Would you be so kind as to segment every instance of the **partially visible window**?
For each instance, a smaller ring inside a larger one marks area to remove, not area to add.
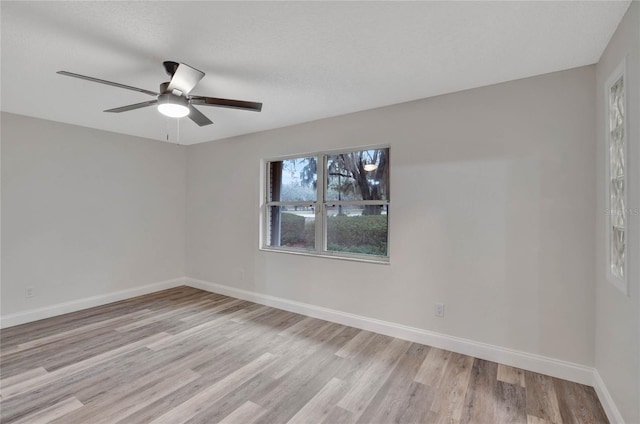
[[[289,247],[309,250],[315,248],[315,213],[317,201],[317,157],[303,157],[292,159],[269,162],[268,195],[267,203],[268,207],[268,236],[268,245],[276,247]]]
[[[326,250],[334,252],[347,252],[367,255],[388,256],[388,202],[389,196],[388,149],[377,149],[328,155],[326,161],[327,180],[326,201],[326,219],[327,225]]]
[[[268,161],[267,168],[266,206],[263,240],[263,247],[289,251],[298,251],[321,255],[373,260],[388,260],[388,217],[390,197],[389,188],[389,148],[380,148],[347,152],[325,153],[283,160]]]
[[[608,274],[610,281],[620,289],[623,293],[627,294],[626,273],[627,275],[626,222],[627,208],[626,193],[626,122],[627,118],[625,92],[625,63],[623,62],[613,74],[606,85],[607,113],[607,167],[606,180],[608,209],[607,218],[607,242]]]

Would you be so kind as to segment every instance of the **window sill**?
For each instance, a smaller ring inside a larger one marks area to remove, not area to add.
[[[390,265],[390,258],[374,257],[369,258],[365,257],[330,254],[319,254],[314,251],[299,251],[266,247],[260,247],[259,250],[265,252],[282,253],[301,256],[305,256],[347,261],[368,263],[384,265]]]

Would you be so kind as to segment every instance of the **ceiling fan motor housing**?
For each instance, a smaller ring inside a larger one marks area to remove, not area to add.
[[[189,104],[187,97],[175,95],[171,92],[164,92],[157,97],[158,104],[164,104],[168,103],[172,104],[181,105],[188,108]]]
[[[169,87],[170,82],[164,82],[160,84],[160,93],[157,98],[159,105],[168,103],[172,104],[181,105],[187,107],[189,103],[187,97],[182,95],[178,90],[169,90],[168,85]]]

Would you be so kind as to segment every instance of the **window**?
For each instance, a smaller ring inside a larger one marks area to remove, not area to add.
[[[376,148],[366,150],[323,153],[267,162],[266,194],[264,215],[262,248],[291,252],[374,261],[388,261],[388,223],[390,196],[389,189],[389,148]]]
[[[607,117],[607,140],[605,146],[607,154],[606,173],[607,225],[607,262],[608,270],[607,274],[610,281],[624,293],[628,294],[627,286],[626,223],[627,219],[626,168],[627,153],[626,146],[626,124],[627,116],[626,111],[625,62],[623,61],[610,77],[606,84]]]

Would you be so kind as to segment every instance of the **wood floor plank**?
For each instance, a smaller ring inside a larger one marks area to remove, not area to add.
[[[518,385],[521,387],[525,387],[525,379],[524,370],[512,367],[505,365],[499,364],[497,372],[497,380],[507,383]]]
[[[14,352],[19,352],[50,343],[54,341],[62,340],[75,335],[87,333],[99,328],[104,328],[116,323],[120,323],[124,321],[133,320],[137,320],[141,317],[147,315],[151,312],[149,309],[143,309],[138,311],[109,319],[108,320],[100,321],[70,330],[38,338],[19,344]]]
[[[207,309],[206,306],[216,303],[216,300],[206,299],[198,302],[188,302],[180,306],[171,309],[163,313],[157,313],[157,312],[146,318],[136,320],[128,324],[123,325],[115,329],[116,331],[123,332],[139,328],[170,318],[182,319],[184,314],[195,314]]]
[[[37,363],[42,367],[49,370],[61,360],[71,360],[75,361],[79,357],[85,355],[91,355],[91,352],[87,353],[84,349],[93,351],[115,340],[113,336],[110,337],[111,330],[99,328],[91,332],[91,336],[83,334],[72,336],[65,340],[60,340],[54,341],[48,344],[24,351],[20,351],[17,345],[16,352],[8,354],[1,359],[2,363],[2,368],[0,371],[0,375],[2,379],[18,374],[20,374],[33,368],[32,364]],[[94,338],[96,344],[87,343],[89,337]]]
[[[89,335],[74,336],[72,342],[65,340],[58,341],[33,350],[41,350],[42,354],[28,360],[37,360],[47,371],[52,372],[60,368],[64,368],[78,363],[91,358],[96,357],[126,346],[154,334],[164,333],[170,326],[159,324],[154,326],[120,335],[116,332],[112,330],[97,330]],[[19,363],[19,367],[30,367],[29,363],[22,359]],[[57,346],[58,350],[54,350],[53,346]]]
[[[338,377],[352,385],[358,381],[363,374],[376,359],[380,353],[386,349],[388,345],[392,342],[393,338],[378,334],[373,334],[373,337],[369,338],[366,343],[359,347],[358,351],[352,353],[346,358],[335,355],[338,358],[344,359],[345,366]]]
[[[360,330],[357,335],[339,350],[334,354],[340,357],[349,358],[354,357],[357,353],[361,351],[364,346],[374,337],[375,333],[369,332],[364,330]]]
[[[153,421],[154,424],[170,424],[183,423],[196,415],[210,403],[222,397],[230,387],[236,387],[249,379],[259,372],[268,364],[275,359],[275,356],[269,353],[265,353],[256,360],[245,366],[218,382],[195,395],[185,402]]]
[[[320,422],[328,416],[332,408],[336,403],[344,394],[348,387],[347,383],[339,379],[334,377],[301,409],[287,422],[290,424],[298,424],[315,423]]]
[[[475,358],[465,399],[462,416],[460,422],[464,424],[470,424],[482,422],[496,422],[495,415],[497,376],[499,365],[493,362],[483,360]]]
[[[402,355],[407,351],[412,343],[398,339],[393,339],[387,348],[380,353],[351,388],[347,394],[343,397],[337,405],[353,413],[356,418],[363,412],[389,375]]]
[[[281,311],[271,315],[270,319],[274,327],[270,329],[260,326],[244,328],[244,331],[240,331],[236,334],[228,334],[229,342],[218,348],[210,350],[211,356],[211,360],[204,363],[194,368],[195,371],[200,373],[214,376],[222,371],[224,373],[226,368],[232,367],[236,364],[244,364],[267,352],[274,354],[287,353],[282,350],[282,346],[276,335],[280,329],[287,326],[296,321],[299,317],[294,314]],[[276,359],[268,368],[272,368],[278,359]],[[238,327],[244,327],[240,323]]]
[[[551,423],[541,418],[535,416],[529,415],[527,415],[527,424],[551,424]]]
[[[560,414],[564,423],[576,423],[593,424],[606,422],[606,416],[601,408],[594,408],[589,405],[593,403],[593,399],[587,392],[594,389],[585,386],[554,378],[553,379],[554,387],[557,397]]]
[[[111,408],[101,409],[111,411],[108,415],[104,415],[90,419],[93,424],[109,424],[121,421],[127,421],[127,417],[144,408],[148,405],[165,396],[175,391],[200,377],[201,376],[188,369],[176,375],[171,379],[164,379],[146,390],[118,399],[116,404]],[[88,420],[79,420],[78,424],[86,422]],[[67,420],[66,423],[73,423]]]
[[[83,407],[83,404],[77,399],[73,397],[70,397],[56,404],[25,417],[15,422],[15,424],[47,424],[76,410]]]
[[[8,377],[0,380],[0,393],[3,388],[7,388],[15,384],[19,383],[39,377],[43,376],[48,374],[48,371],[42,367],[38,367],[19,374]]]
[[[47,385],[38,387],[19,396],[3,402],[2,407],[3,418],[8,422],[14,417],[18,417],[27,413],[35,407],[44,407],[57,402],[67,396],[74,395],[83,403],[91,402],[96,398],[109,396],[121,390],[128,391],[136,390],[138,383],[144,381],[152,372],[161,372],[168,376],[173,368],[179,368],[175,363],[188,367],[207,360],[209,356],[203,345],[215,346],[219,341],[212,336],[211,340],[202,340],[200,345],[192,345],[186,355],[183,349],[176,347],[163,352],[157,353],[142,348],[132,352],[120,355],[108,361],[101,362],[81,372],[61,377]],[[196,362],[192,360],[199,355],[201,359]]]
[[[146,347],[152,350],[159,350],[171,345],[174,344],[183,342],[190,338],[197,338],[201,336],[201,334],[209,331],[213,331],[217,327],[224,325],[228,318],[233,317],[234,311],[227,316],[222,315],[198,325],[197,325],[186,330],[169,336],[148,344]]]
[[[310,317],[306,317],[301,320],[295,324],[281,331],[277,336],[287,337],[294,336],[302,332],[311,326],[312,327],[317,327],[318,323],[318,320]]]
[[[216,423],[225,419],[245,404],[249,399],[259,396],[270,388],[274,381],[272,378],[263,373],[259,373],[251,379],[240,385],[235,389],[230,391],[218,400],[210,404],[210,406],[186,422],[189,424],[205,424]],[[259,420],[268,410],[261,407],[261,412],[251,419],[252,422]],[[252,400],[248,402],[256,404]]]
[[[396,403],[402,403],[406,408],[400,412],[396,422],[401,423],[427,423],[431,414],[430,408],[437,392],[434,388],[412,381],[414,382],[408,382],[407,399],[398,399]]]
[[[589,411],[584,411],[584,415],[592,414],[595,418],[595,422],[607,424],[609,423],[606,413],[602,405],[594,388],[586,385],[580,385],[584,392],[584,395],[574,405],[575,408],[583,408],[591,410]],[[571,383],[565,380],[561,381],[572,384],[578,384],[576,383]]]
[[[59,369],[53,372],[38,376],[3,389],[1,393],[4,400],[9,399],[14,396],[32,389],[49,383],[63,376],[76,373],[107,360],[127,352],[135,350],[146,345],[163,339],[168,336],[166,333],[159,333],[145,338],[138,341],[84,360]]]
[[[80,372],[61,377],[47,384],[35,387],[12,398],[2,400],[0,411],[3,423],[13,421],[62,401],[69,397],[77,397],[83,404],[89,401],[97,394],[109,392],[117,385],[121,385],[129,378],[136,379],[140,373],[129,371],[144,368],[139,364],[146,359],[146,352],[142,348],[121,355],[111,360],[96,365]]]
[[[199,322],[212,316],[217,316],[222,312],[229,309],[242,305],[245,301],[239,299],[227,298],[219,302],[215,307],[207,309],[195,314],[182,318],[181,321],[190,322],[197,321]]]
[[[232,413],[219,422],[219,424],[252,424],[266,411],[258,405],[250,401],[247,401],[241,406]]]
[[[525,371],[526,391],[526,411],[527,415],[539,418],[550,423],[562,423],[561,415],[553,381],[551,377],[536,373]]]
[[[159,422],[270,424],[292,422],[333,424],[446,423],[606,423],[606,417],[593,388],[454,353],[245,301],[186,287],[181,287],[2,330],[0,334],[0,422],[8,424],[30,422],[136,424]]]
[[[337,406],[335,406],[328,415],[320,424],[354,424],[356,421],[353,415],[351,412]]]
[[[415,377],[414,380],[419,383],[432,387],[439,387],[442,379],[444,375],[451,352],[433,347],[430,350],[428,355]]]
[[[267,306],[262,306],[257,304],[250,307],[244,309],[244,313],[231,319],[234,322],[238,323],[243,324],[269,311],[271,308]]]
[[[348,360],[333,355],[334,349],[330,342],[328,346],[321,346],[303,363],[299,364],[280,379],[274,381],[272,385],[256,395],[252,400],[266,409],[268,413],[262,416],[257,422],[263,424],[269,424],[273,422],[285,422],[293,417],[297,413],[334,377],[340,378]],[[341,338],[339,334],[334,338]]]
[[[187,287],[179,287],[145,295],[109,304],[74,312],[13,327],[2,329],[0,336],[2,348],[13,346],[26,341],[33,340],[39,337],[65,331],[122,315],[132,313],[138,310],[147,308],[153,310],[166,305],[171,305],[171,300],[183,298],[190,295],[198,294],[198,290]]]
[[[270,369],[269,374],[275,379],[279,379],[301,363],[306,361],[311,355],[324,345],[324,343],[336,336],[339,332],[343,331],[344,327],[340,325],[326,322],[320,324],[319,328],[313,328],[307,338],[299,337],[288,343],[281,343],[279,347],[273,350],[274,353],[282,356]],[[287,351],[288,354],[284,355],[282,351]]]
[[[494,414],[494,418],[496,422],[502,422],[518,424],[527,424],[526,403],[526,393],[525,389],[519,385],[510,384],[499,380],[496,385],[496,402]]]
[[[205,338],[200,345],[191,345],[188,352],[178,346],[158,352],[141,349],[134,354],[126,361],[112,360],[99,367],[99,373],[88,376],[100,381],[99,385],[86,387],[76,392],[79,399],[85,404],[92,403],[116,395],[122,391],[134,394],[141,386],[161,378],[171,378],[175,372],[194,368],[210,359],[210,350],[227,342],[223,339],[207,342]],[[53,388],[62,391],[67,390],[67,383],[64,379],[53,386]],[[80,373],[77,378],[83,378],[86,373]],[[130,382],[123,386],[122,381]]]
[[[414,343],[401,357],[389,377],[378,391],[358,420],[361,423],[426,422],[435,391],[431,390],[426,386],[412,381],[428,354],[430,347]]]
[[[468,387],[474,360],[474,358],[464,355],[456,353],[451,353],[447,362],[445,371],[442,379],[439,384],[439,389],[434,398],[431,408],[431,414],[427,421],[440,422],[458,422],[461,420],[466,392]]]

